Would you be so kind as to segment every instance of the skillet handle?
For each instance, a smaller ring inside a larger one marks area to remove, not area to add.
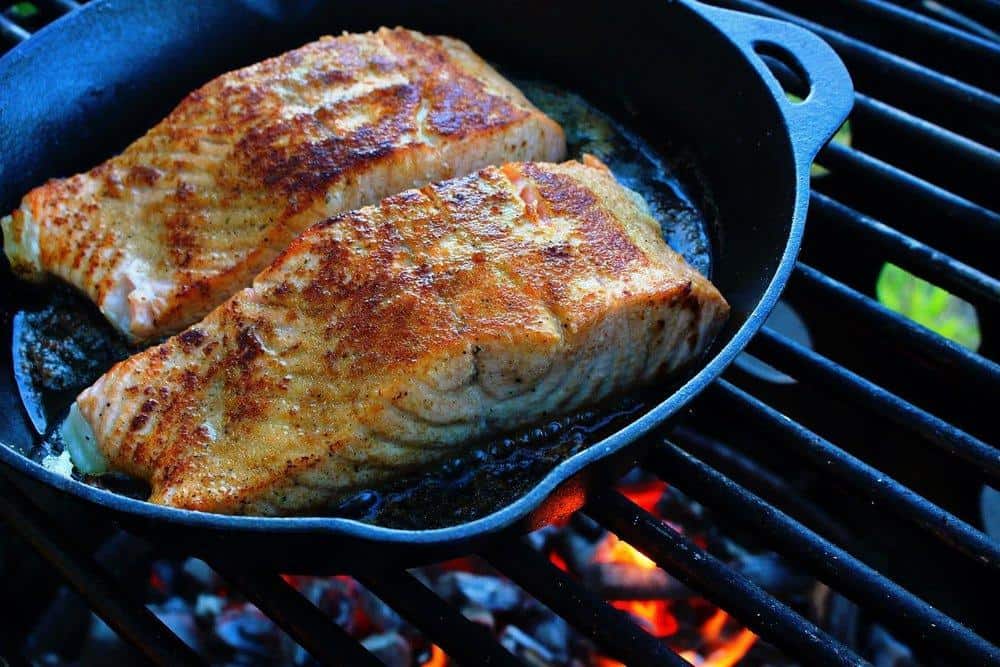
[[[845,120],[854,103],[853,83],[846,68],[832,48],[823,40],[808,30],[786,22],[692,2],[695,9],[720,29],[740,50],[761,75],[773,93],[785,118],[797,164],[807,170],[813,159]],[[809,89],[802,102],[792,102],[761,55],[775,57],[795,73]]]

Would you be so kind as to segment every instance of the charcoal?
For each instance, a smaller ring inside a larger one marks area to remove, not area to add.
[[[34,660],[46,655],[71,654],[77,653],[88,639],[88,632],[92,625],[91,619],[92,614],[82,597],[67,587],[61,587],[53,600],[36,625],[34,630],[25,642],[24,652]]]
[[[516,626],[509,625],[504,630],[499,639],[502,646],[529,665],[540,667],[547,667],[558,664],[556,657],[549,649]]]
[[[534,531],[527,536],[528,543],[534,549],[541,552],[547,551],[551,542],[555,535],[559,532],[559,528],[549,525]]]
[[[659,568],[647,569],[624,563],[591,563],[581,575],[587,587],[605,599],[614,600],[622,600],[683,599],[691,596],[692,592],[688,588]]]
[[[357,586],[353,581],[336,578],[324,578],[316,577],[307,580],[299,585],[300,592],[336,623],[350,633],[357,631],[354,610],[357,603]]]
[[[569,658],[572,639],[574,634],[567,622],[557,615],[549,614],[546,618],[534,626],[531,633],[533,637],[551,651],[557,664],[565,664]]]
[[[759,554],[747,553],[730,564],[734,569],[744,574],[768,592],[784,600],[795,598],[805,595],[811,589],[814,579],[795,569],[777,554],[772,552]]]
[[[285,654],[290,656],[290,663],[296,667],[313,667],[319,663],[304,649],[300,646],[290,637],[285,635]]]
[[[640,485],[655,479],[655,476],[639,467],[634,467],[619,480],[618,485],[626,487]]]
[[[225,599],[219,596],[211,594],[201,594],[196,597],[193,609],[195,617],[214,620],[224,610],[226,603]]]
[[[461,612],[468,620],[493,630],[496,624],[494,616],[491,612],[476,605],[469,605],[461,608]]]
[[[248,603],[227,610],[216,619],[215,630],[217,636],[228,646],[239,653],[262,658],[278,655],[281,642],[279,631],[272,621],[253,605]]]
[[[512,611],[518,608],[522,603],[523,596],[518,588],[511,582],[500,577],[457,571],[447,573],[436,580],[434,588],[440,595],[456,603],[471,603],[491,612]]]
[[[197,558],[186,558],[181,567],[181,572],[199,585],[202,590],[206,590],[210,591],[215,590],[222,585],[222,578],[205,562]]]
[[[158,605],[153,605],[149,608],[166,626],[186,644],[196,651],[201,651],[202,643],[195,617],[188,603],[178,597],[172,597],[162,604]]]
[[[254,606],[237,595],[229,597],[228,588],[207,563],[195,558],[145,561],[144,570],[137,573],[133,584],[146,592],[152,612],[208,662],[229,667],[280,665],[315,667],[318,662]],[[465,618],[485,628],[525,664],[535,667],[582,667],[602,664],[602,655],[593,642],[478,557],[467,557],[410,570],[414,576],[459,610]],[[678,651],[691,651],[696,661],[703,661],[722,644],[705,638],[702,628],[717,609],[669,574],[637,556],[587,516],[577,512],[565,525],[540,528],[527,537],[528,544],[539,553],[559,557],[580,583],[601,598],[611,601],[668,600],[677,629],[669,635],[669,646]],[[831,632],[865,651],[877,667],[916,667],[909,650],[880,628],[872,629],[859,621],[857,607],[781,561],[775,553],[750,551],[742,541],[734,541],[700,507],[669,486],[659,503],[663,520],[726,561],[765,589],[828,626]],[[394,610],[352,578],[345,576],[298,576],[289,580],[304,596],[387,665],[424,665],[431,657],[426,639]],[[88,635],[89,610],[77,604],[85,617],[78,644],[85,645],[87,659],[78,661],[79,666],[132,664],[141,658],[101,623]],[[757,642],[742,664],[792,667],[782,654],[764,642]],[[33,664],[64,664],[63,653],[54,644],[32,654]],[[665,632],[645,618],[645,612],[632,614],[636,623],[652,632]],[[731,637],[739,624],[732,619],[721,637]],[[64,618],[73,618],[73,605],[59,607]],[[72,634],[71,626],[51,626]]]
[[[586,538],[588,538],[592,541],[596,541],[603,537],[606,532],[602,526],[585,514],[581,512],[573,515],[570,520],[570,525],[575,532]]]
[[[178,571],[172,562],[164,560],[158,560],[153,562],[151,568],[150,583],[153,589],[156,593],[165,597],[169,597],[177,594],[178,588]]]
[[[820,620],[827,631],[837,639],[849,645],[854,645],[858,644],[861,624],[860,610],[856,604],[839,594],[828,589],[820,589],[816,592],[821,595],[820,591],[826,591],[825,599],[821,602],[820,613]]]
[[[393,631],[398,631],[404,628],[405,623],[398,613],[376,596],[365,590],[361,590],[359,596],[361,607],[365,614],[371,622],[380,632]]]
[[[143,664],[143,659],[139,652],[120,639],[116,633],[96,615],[92,615],[86,639],[80,652],[79,664],[84,667]],[[37,664],[65,665],[66,661],[56,654],[50,653],[41,660],[32,660]]]
[[[562,532],[554,542],[557,551],[572,572],[582,574],[593,563],[596,548],[599,543],[581,536],[574,531],[567,530]]]
[[[655,509],[657,514],[668,521],[678,523],[685,528],[684,532],[690,533],[701,532],[706,522],[707,517],[703,506],[689,498],[675,487],[667,486]]]
[[[919,664],[908,647],[894,638],[889,632],[879,625],[873,624],[868,633],[866,644],[867,652],[871,657],[871,661],[874,667],[917,667]]]
[[[409,667],[412,663],[412,651],[409,643],[401,634],[394,632],[383,633],[371,635],[363,639],[361,643],[364,647],[389,667]]]

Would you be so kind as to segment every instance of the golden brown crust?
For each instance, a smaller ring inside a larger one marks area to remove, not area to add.
[[[21,235],[5,243],[13,265],[27,277],[51,273],[86,291],[116,325],[138,339],[178,331],[246,284],[302,229],[323,217],[375,202],[391,193],[509,159],[561,159],[565,149],[561,130],[460,41],[383,28],[376,33],[324,38],[283,55],[219,77],[188,95],[166,119],[114,158],[84,174],[50,182],[27,195],[11,229],[20,230],[27,213],[38,228],[40,272],[14,250]]]
[[[416,466],[438,460],[468,440],[572,409],[675,368],[706,347],[729,309],[714,287],[667,248],[644,208],[603,169],[570,163],[509,165],[388,197],[379,204],[330,218],[301,234],[253,283],[187,331],[114,367],[77,401],[112,466],[151,481],[154,502],[207,511],[283,513],[316,507],[350,490],[398,476]]]

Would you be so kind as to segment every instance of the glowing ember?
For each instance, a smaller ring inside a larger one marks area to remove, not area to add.
[[[679,655],[696,667],[733,667],[743,658],[756,641],[756,635],[744,628],[736,632],[734,628],[726,629],[731,617],[724,611],[717,608],[700,627],[697,633],[703,638],[698,650],[680,650]],[[664,599],[645,600],[618,600],[610,602],[613,606],[631,614],[653,634],[669,641],[679,632],[679,623],[671,608],[672,601]],[[647,556],[609,532],[597,546],[593,555],[594,562],[627,566],[646,571],[658,569],[657,564]],[[660,516],[657,509],[668,487],[663,481],[654,480],[626,486],[620,490],[634,502],[650,512]],[[621,663],[606,657],[601,657],[594,663],[600,667],[618,667]],[[704,548],[707,544],[703,535],[695,534],[687,536]],[[557,554],[552,553],[549,558],[566,570],[565,564]],[[685,532],[683,527],[669,522],[678,531]]]
[[[700,655],[696,652],[692,650],[686,650],[678,653],[679,656],[687,662],[698,667],[702,664],[702,659]]]
[[[678,629],[678,622],[670,610],[670,602],[662,600],[645,600],[643,601],[614,601],[610,603],[617,608],[628,612],[639,619],[654,636],[661,637],[668,637],[674,635]]]
[[[620,489],[628,498],[648,512],[656,513],[656,507],[667,488],[667,483],[658,479],[652,479],[652,480],[630,485],[624,488]]]
[[[627,667],[625,664],[613,659],[605,657],[597,657],[595,660],[595,667]]]
[[[741,658],[745,655],[757,640],[757,636],[749,630],[744,628],[730,641],[722,647],[712,652],[702,664],[702,667],[731,667],[739,662]]]
[[[564,571],[568,571],[569,570],[568,566],[565,561],[557,552],[553,551],[549,555],[550,560],[555,566]]]
[[[635,622],[695,667],[734,667],[743,662],[758,638],[728,614],[686,588],[648,556],[584,516],[547,526],[531,535],[531,544],[559,568],[617,608],[629,614]],[[540,667],[570,666],[625,667],[621,662],[601,654],[601,649],[479,557],[464,557],[413,570],[414,575],[472,622],[489,629],[498,642],[522,661]],[[269,619],[238,592],[226,590],[225,581],[201,561],[152,568],[146,591],[156,599],[155,609],[172,623],[183,623],[201,652],[215,651],[235,665],[260,655],[275,656],[276,662],[302,667],[309,664],[306,654]],[[392,667],[450,667],[454,662],[415,627],[350,576],[281,575],[286,583],[300,592],[381,661]],[[704,548],[720,552],[719,534],[701,518],[700,509],[677,490],[658,480],[634,475],[619,489],[624,495]],[[765,644],[754,650],[749,662],[786,667],[792,663],[769,660],[773,651]]]
[[[745,655],[757,640],[757,636],[745,628],[729,639],[723,639],[723,631],[730,616],[720,608],[712,617],[701,626],[700,632],[710,650],[707,658],[692,662],[701,667],[732,667]]]
[[[600,562],[618,563],[632,565],[644,570],[657,569],[656,563],[626,542],[619,540],[614,534],[609,534],[608,538],[599,547],[595,555],[595,561]]]
[[[729,617],[725,611],[719,609],[709,620],[704,623],[701,629],[701,633],[707,642],[717,642]]]
[[[678,624],[670,610],[670,602],[665,600],[621,600],[612,602],[613,606],[628,612],[639,619],[650,632],[659,637],[669,637],[677,632]],[[626,542],[609,533],[596,549],[594,555],[595,562],[625,565],[644,570],[653,570],[658,568],[655,562]],[[661,493],[665,485],[660,485]],[[644,490],[640,495],[646,494]]]

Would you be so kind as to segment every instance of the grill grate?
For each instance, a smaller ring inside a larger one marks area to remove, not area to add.
[[[984,338],[982,353],[970,352],[880,305],[871,295],[870,272],[844,265],[845,248],[869,268],[890,260],[974,304],[987,334],[1000,313],[1000,282],[993,274],[1000,224],[995,188],[1000,179],[1000,79],[1000,44],[990,26],[1000,21],[1000,5],[994,0],[903,1],[843,0],[827,3],[742,0],[717,0],[714,4],[791,21],[824,36],[848,64],[859,90],[852,121],[868,152],[831,142],[817,160],[831,175],[813,185],[806,248],[785,295],[792,304],[850,322],[891,353],[875,360],[842,346],[826,357],[769,328],[760,332],[749,349],[820,396],[802,405],[756,388],[746,376],[732,370],[699,398],[692,418],[661,437],[642,466],[747,527],[820,580],[844,594],[909,642],[946,664],[1000,664],[1000,650],[963,623],[936,608],[879,571],[846,527],[831,519],[787,480],[707,436],[706,414],[723,415],[743,430],[767,437],[785,455],[804,458],[826,478],[924,533],[956,562],[992,578],[1000,568],[1000,545],[963,519],[875,467],[843,438],[842,447],[818,434],[817,415],[841,401],[883,426],[913,435],[912,448],[929,447],[979,482],[998,485],[1000,450],[981,439],[996,421],[968,399],[1000,395],[1000,367],[989,357],[991,341]],[[726,610],[766,640],[809,665],[866,664],[856,653],[620,494],[610,490],[589,501],[584,513],[645,553],[668,572]],[[51,529],[51,521],[8,483],[0,479],[0,516],[44,557],[115,631],[157,664],[198,663],[199,658],[147,610],[122,591],[81,548]],[[487,561],[617,659],[633,665],[680,665],[686,662],[620,612],[522,542],[483,555]],[[497,641],[407,572],[355,573],[362,583],[462,664],[519,664]],[[218,571],[322,664],[380,664],[364,648],[273,572],[251,572],[221,564]],[[36,2],[39,15],[31,22],[0,12],[0,52],[28,38],[34,28],[80,6],[71,0]],[[875,34],[892,52],[868,42]],[[790,418],[797,408],[809,419]]]

